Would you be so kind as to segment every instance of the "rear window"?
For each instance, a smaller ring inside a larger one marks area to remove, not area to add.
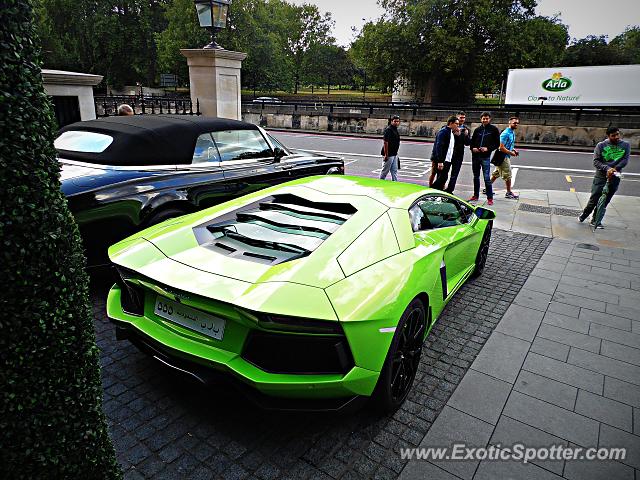
[[[87,153],[102,153],[110,146],[113,141],[113,137],[103,134],[85,131],[66,131],[59,136],[54,142],[54,147],[59,150],[63,150]]]

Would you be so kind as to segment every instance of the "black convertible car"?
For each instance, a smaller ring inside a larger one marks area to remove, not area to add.
[[[288,149],[258,126],[244,122],[215,118],[160,115],[123,116],[74,123],[63,128],[55,142],[62,170],[61,175],[62,189],[79,226],[91,266],[106,262],[106,247],[136,231],[167,219],[217,204],[263,188],[301,177],[322,174],[344,174],[343,159]]]

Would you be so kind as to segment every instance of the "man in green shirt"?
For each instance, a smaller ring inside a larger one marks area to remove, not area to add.
[[[579,221],[582,222],[592,213],[596,206],[606,183],[609,182],[609,192],[607,196],[605,206],[608,204],[620,185],[620,173],[627,164],[629,159],[630,151],[630,144],[620,139],[620,130],[616,127],[609,127],[606,131],[607,139],[597,144],[594,151],[594,166],[596,170],[593,181],[590,198],[582,213],[579,217]]]

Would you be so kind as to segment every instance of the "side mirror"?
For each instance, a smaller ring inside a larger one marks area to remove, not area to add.
[[[274,157],[275,161],[278,161],[283,158],[286,154],[284,150],[279,147],[275,147],[274,150]]]
[[[476,207],[475,211],[475,215],[480,219],[485,220],[492,220],[496,218],[496,213],[492,210],[487,209],[483,207]]]

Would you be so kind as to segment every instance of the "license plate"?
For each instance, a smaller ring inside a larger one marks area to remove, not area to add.
[[[181,304],[157,295],[155,306],[155,313],[159,316],[189,329],[218,340],[222,340],[226,323],[225,320]]]

